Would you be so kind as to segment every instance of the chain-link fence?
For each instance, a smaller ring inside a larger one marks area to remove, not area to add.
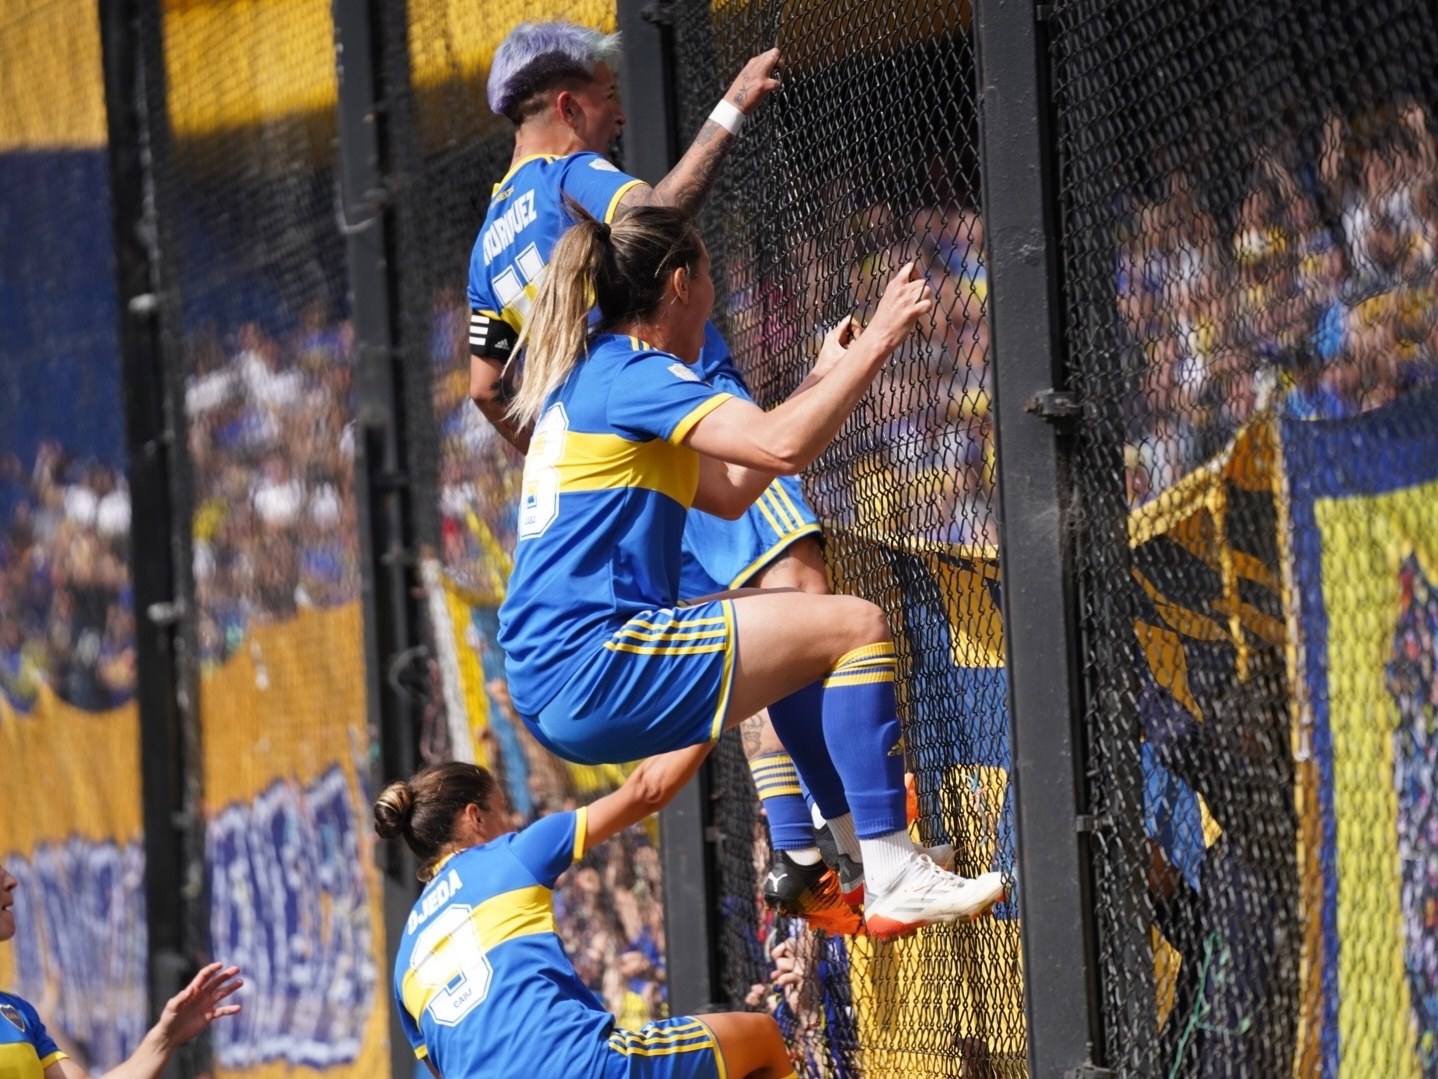
[[[1122,1075],[1428,1074],[1435,1064],[1433,901],[1431,622],[1433,384],[1438,362],[1438,153],[1434,67],[1438,46],[1431,6],[1398,2],[1355,4],[1062,2],[1051,24],[1059,141],[1069,356],[1083,407],[1077,472],[1092,795],[1099,827],[1092,842],[1106,1059]]]
[[[117,1064],[137,1046],[146,1022],[146,935],[133,604],[130,583],[130,512],[101,48],[97,5],[80,2],[12,5],[0,23],[0,50],[6,58],[0,81],[0,248],[0,497],[0,766],[8,792],[0,807],[0,864],[16,877],[14,938],[0,947],[0,985],[43,1009],[52,1030],[97,1072]]]
[[[915,258],[938,295],[934,313],[888,367],[830,449],[804,476],[805,492],[823,521],[834,586],[881,603],[889,615],[900,659],[899,695],[908,767],[914,773],[920,838],[956,844],[961,873],[1012,869],[1014,858],[997,556],[986,265],[978,176],[975,60],[967,6],[895,3],[833,6],[683,2],[673,6],[683,132],[691,137],[746,59],[777,43],[784,52],[784,88],[763,106],[730,156],[702,217],[720,291],[715,315],[760,402],[773,404],[801,380],[824,330],[852,311],[864,317],[894,269]],[[883,946],[770,921],[757,903],[754,865],[766,863],[766,838],[738,766],[719,756],[724,983],[731,1002],[777,1008],[806,1075],[998,1075],[1022,1070],[1025,1051],[1016,910],[1004,903],[994,917]],[[784,991],[768,992],[777,947],[787,972]]]
[[[164,5],[161,24],[168,137],[156,148],[155,181],[163,247],[165,358],[182,381],[188,496],[176,525],[188,539],[195,606],[188,629],[199,681],[196,782],[203,793],[205,877],[195,885],[215,955],[244,967],[249,985],[243,1013],[214,1029],[216,1072],[233,1074],[264,1066],[328,1068],[365,1076],[385,1068],[388,1017],[385,937],[369,817],[371,762],[364,693],[355,486],[354,350],[347,309],[348,277],[335,189],[336,81],[333,28],[327,3],[288,4],[280,14],[253,5]]]
[[[1438,22],[1419,0],[1267,4],[1066,0],[1041,7],[1053,108],[1066,357],[1082,411],[1074,427],[1070,523],[1082,624],[1084,736],[1102,1063],[1121,1075],[1428,1075],[1438,1066],[1438,834],[1434,814],[1438,633]],[[217,1072],[320,1069],[382,1075],[388,1055],[384,914],[368,819],[375,736],[365,720],[356,384],[346,240],[376,212],[389,222],[404,474],[422,571],[430,663],[385,656],[383,678],[414,696],[421,759],[471,755],[496,769],[519,823],[612,790],[623,771],[564,766],[541,751],[512,711],[495,634],[512,551],[520,460],[468,401],[466,268],[477,231],[514,148],[509,123],[488,113],[483,87],[496,45],[518,21],[558,17],[612,30],[613,6],[509,1],[476,14],[448,0],[376,5],[384,184],[340,209],[334,24],[323,0],[272,6],[156,2],[137,41],[154,50],[150,142],[163,357],[175,389],[180,594],[178,643],[176,696],[198,755],[185,782],[204,840],[182,873],[187,943],[247,968],[246,1012],[215,1030]],[[974,26],[967,3],[796,4],[678,0],[665,5],[682,139],[692,136],[743,61],[777,43],[785,52],[783,87],[746,126],[702,215],[720,294],[714,314],[760,402],[774,403],[802,378],[826,327],[872,307],[890,271],[915,258],[939,301],[804,482],[824,527],[832,585],[883,605],[901,657],[898,690],[918,838],[956,844],[961,873],[1015,866],[994,444]],[[0,755],[25,790],[0,808],[0,860],[20,878],[17,939],[0,950],[0,983],[25,995],[101,1069],[122,1059],[144,1031],[145,918],[131,537],[104,103],[94,3],[26,3],[0,23],[0,219],[6,257],[0,268]],[[721,1003],[774,1012],[804,1076],[1023,1075],[1027,1038],[1017,903],[981,920],[878,945],[845,923],[774,918],[760,903],[769,840],[736,737],[713,757]],[[586,859],[559,887],[560,931],[582,977],[629,1028],[666,1013],[661,883],[654,830],[640,828]]]

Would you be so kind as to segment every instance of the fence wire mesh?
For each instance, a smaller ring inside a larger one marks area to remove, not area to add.
[[[155,185],[163,239],[164,357],[182,384],[188,496],[174,527],[187,538],[195,601],[187,636],[198,671],[199,756],[190,779],[204,792],[204,873],[191,883],[215,953],[246,971],[245,1011],[213,1031],[216,1074],[242,1074],[257,1068],[324,1068],[337,1075],[376,1075],[387,1067],[388,984],[381,896],[370,825],[371,739],[366,720],[355,490],[354,388],[357,360],[347,309],[348,276],[336,192],[336,78],[331,8],[321,0],[283,5],[159,4],[168,137],[156,148]]]
[[[493,768],[508,796],[516,827],[607,793],[624,780],[624,768],[571,765],[552,756],[531,737],[509,701],[496,617],[512,564],[523,459],[469,401],[469,306],[466,296],[470,256],[496,186],[509,170],[515,142],[512,122],[489,111],[485,88],[495,48],[521,22],[562,19],[609,32],[616,26],[614,4],[504,0],[488,5],[483,19],[449,0],[413,0],[388,12],[386,34],[409,48],[392,57],[387,75],[394,91],[397,242],[411,470],[427,567],[425,577],[446,722],[434,732],[434,747]],[[637,1029],[667,1013],[662,888],[655,821],[650,820],[592,851],[560,881],[555,897],[559,932],[579,973],[626,1029]]]
[[[823,521],[834,587],[877,601],[888,612],[900,658],[899,696],[908,767],[914,774],[918,833],[925,842],[954,842],[962,873],[1013,869],[1014,857],[995,513],[986,269],[976,150],[975,60],[967,4],[790,5],[683,1],[673,6],[681,123],[690,138],[746,59],[777,43],[785,53],[783,87],[754,117],[728,160],[702,217],[720,294],[714,313],[760,403],[774,404],[805,374],[824,330],[848,313],[870,311],[891,272],[916,258],[939,297],[932,317],[897,355],[829,450],[804,476],[805,492]],[[732,746],[717,763],[724,918],[722,973],[729,1002],[776,1010],[804,1075],[1010,1075],[1024,1070],[1025,1040],[1015,907],[1002,904],[992,920],[924,931],[913,939],[882,946],[770,918],[757,901],[755,865],[767,864],[767,837]]]
[[[133,605],[130,586],[130,515],[103,74],[97,4],[79,2],[11,4],[0,24],[0,51],[6,58],[0,78],[0,326],[0,728],[0,766],[9,793],[0,806],[0,863],[20,881],[14,896],[15,937],[0,949],[0,988],[36,1005],[76,1058],[100,1071],[116,1065],[137,1047],[146,1025],[146,938]]]
[[[1050,21],[1060,163],[1069,361],[1085,407],[1079,433],[1077,550],[1082,577],[1091,793],[1100,827],[1092,842],[1106,1060],[1122,1075],[1429,1074],[1438,1063],[1434,994],[1433,668],[1434,402],[1438,196],[1434,11],[1423,3],[1141,3],[1065,0]]]

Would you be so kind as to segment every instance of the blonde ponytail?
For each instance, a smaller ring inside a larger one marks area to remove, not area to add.
[[[665,293],[668,271],[681,267],[693,275],[704,252],[702,240],[691,218],[678,208],[639,206],[611,226],[597,220],[567,197],[566,208],[576,223],[561,236],[546,267],[515,352],[523,351],[523,382],[507,413],[521,429],[537,419],[547,397],[561,385],[587,352],[590,309],[599,307],[599,330],[653,314]]]
[[[585,214],[559,238],[545,269],[530,314],[517,342],[516,354],[523,349],[524,363],[522,385],[508,409],[510,419],[522,428],[536,421],[547,397],[562,384],[587,349],[588,315],[594,304],[594,279],[608,239],[610,227]]]

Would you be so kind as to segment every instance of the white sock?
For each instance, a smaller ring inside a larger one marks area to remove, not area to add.
[[[817,804],[811,804],[810,809],[811,819],[816,830],[821,829],[827,823]]]
[[[862,860],[861,845],[855,833],[852,814],[846,813],[838,817],[831,819],[827,822],[840,852],[849,857],[856,860]]]
[[[913,859],[916,847],[906,830],[898,830],[875,838],[858,840],[862,851],[865,870],[865,894],[876,897],[890,890],[902,875],[906,864]]]
[[[796,850],[789,850],[784,852],[789,859],[799,865],[815,865],[821,860],[821,853],[817,845]]]

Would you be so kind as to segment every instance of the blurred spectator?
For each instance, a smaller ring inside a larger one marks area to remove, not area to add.
[[[41,444],[27,475],[21,463],[12,459],[5,470],[14,487],[9,518],[0,539],[0,689],[14,706],[28,709],[44,683],[63,699],[88,710],[103,710],[125,702],[134,692],[133,616],[127,566],[130,514],[129,487],[113,468],[96,462],[69,459],[57,442]]]

